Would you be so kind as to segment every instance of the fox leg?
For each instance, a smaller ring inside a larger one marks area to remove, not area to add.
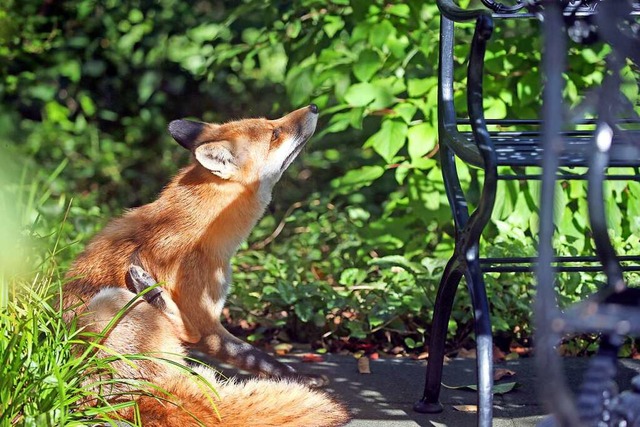
[[[231,364],[243,370],[271,377],[290,378],[312,387],[320,387],[328,384],[328,380],[325,376],[299,375],[294,368],[277,360],[272,356],[243,341],[229,333],[216,318],[207,328],[207,333],[201,334],[196,329],[181,313],[178,307],[171,298],[165,295],[161,288],[157,287],[145,293],[142,297],[150,304],[163,312],[176,327],[180,338],[206,354],[222,362]],[[128,272],[127,285],[132,292],[139,293],[156,284],[156,280],[140,266],[132,264]]]
[[[203,337],[201,341],[195,347],[222,362],[231,364],[243,370],[272,377],[292,379],[312,387],[322,387],[328,383],[328,379],[324,376],[308,375],[300,374],[291,366],[277,360],[272,356],[245,342],[228,332],[218,321],[210,333]]]
[[[173,300],[169,297],[164,295],[161,287],[158,286],[145,293],[142,297],[145,301],[162,312],[170,321],[174,326],[179,338],[183,341],[192,344],[201,341],[201,335],[193,325],[185,318],[181,314],[179,309]],[[157,281],[147,272],[141,267],[133,263],[129,268],[126,280],[127,286],[131,292],[138,294],[151,287],[157,284]]]

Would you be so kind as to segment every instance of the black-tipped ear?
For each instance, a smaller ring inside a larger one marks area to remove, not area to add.
[[[191,151],[193,150],[195,141],[205,127],[205,123],[186,120],[175,120],[169,123],[168,130],[172,137],[181,145]]]

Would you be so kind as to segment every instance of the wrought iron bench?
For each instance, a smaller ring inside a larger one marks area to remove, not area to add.
[[[627,58],[640,62],[640,41],[637,28],[624,19],[638,15],[640,4],[613,0],[604,2],[558,1],[519,1],[513,6],[505,6],[492,0],[481,0],[487,9],[463,10],[451,0],[437,0],[441,14],[438,113],[440,153],[445,186],[455,225],[455,250],[443,272],[436,299],[429,345],[429,359],[423,398],[414,405],[415,411],[434,414],[443,410],[439,400],[446,333],[454,299],[460,281],[464,276],[474,309],[478,384],[478,425],[489,426],[492,420],[493,348],[490,314],[483,277],[484,272],[537,272],[538,292],[536,303],[536,349],[540,363],[553,379],[543,389],[549,399],[548,408],[554,412],[560,425],[577,425],[599,419],[605,411],[603,391],[611,381],[621,334],[640,334],[640,292],[625,285],[623,271],[640,271],[640,256],[617,257],[609,238],[604,208],[603,180],[640,180],[640,133],[633,110],[626,118],[620,118],[620,90],[617,67]],[[485,49],[491,38],[495,19],[542,18],[544,39],[542,73],[545,79],[542,120],[487,120],[484,116],[483,77]],[[541,180],[539,254],[537,258],[480,258],[479,244],[482,231],[490,220],[496,197],[498,180]],[[577,109],[570,110],[563,103],[562,93],[568,34],[576,41],[584,41],[595,34],[610,45],[615,55],[609,60],[610,72],[603,82],[592,120],[583,119]],[[593,256],[556,257],[551,244],[554,231],[553,205],[556,181],[587,178],[589,214],[596,252]],[[586,378],[577,410],[562,380],[562,371],[555,350],[560,334],[594,332],[603,334],[601,347],[593,362],[597,367]],[[554,285],[557,271],[597,271],[605,271],[607,284],[587,301],[562,312],[557,305]],[[468,118],[458,117],[454,102],[454,64],[455,28],[464,21],[476,21],[468,59],[466,91]],[[471,214],[456,168],[456,158],[484,171],[484,182],[476,209]],[[608,167],[631,167],[634,173],[610,174]],[[629,414],[640,417],[640,397],[638,393],[636,406]],[[541,174],[526,173],[528,165],[542,167]],[[573,167],[588,167],[588,173],[573,173]],[[510,166],[515,173],[502,174],[500,166]],[[593,125],[587,131],[577,123]]]

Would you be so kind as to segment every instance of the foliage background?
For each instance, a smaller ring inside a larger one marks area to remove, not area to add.
[[[311,341],[316,346],[335,349],[348,345],[350,337],[421,351],[427,334],[440,271],[452,249],[452,224],[439,169],[436,127],[438,11],[433,3],[420,1],[308,0],[278,1],[90,0],[6,0],[0,8],[0,143],[13,177],[6,186],[28,194],[32,180],[44,182],[42,200],[21,217],[22,236],[30,238],[26,265],[37,265],[40,254],[54,243],[52,230],[60,227],[57,267],[61,273],[86,242],[112,216],[153,199],[177,168],[187,162],[187,156],[164,131],[169,120],[187,116],[214,122],[256,115],[276,116],[313,101],[323,112],[317,137],[279,185],[271,209],[235,259],[235,283],[227,315],[229,323],[247,328],[251,340],[278,338]],[[536,24],[499,25],[487,54],[486,113],[488,118],[535,117],[540,105]],[[485,253],[518,256],[535,254],[537,183],[505,182],[483,245]],[[487,277],[495,330],[509,341],[528,339],[533,285],[530,275]],[[640,183],[609,183],[613,196],[607,207],[614,237],[620,252],[640,252]],[[558,253],[565,254],[588,252],[592,246],[586,220],[583,183],[569,180],[560,191]],[[601,81],[606,48],[598,45],[574,51],[567,76],[566,99],[575,104],[587,89]],[[449,328],[452,345],[460,345],[470,335],[472,314],[465,291],[460,293]],[[574,273],[563,277],[560,287],[563,302],[570,302],[590,292],[601,278]],[[483,175],[460,164],[461,177],[474,204]],[[471,27],[462,28],[454,61],[464,65]],[[626,96],[637,103],[637,74],[630,66]],[[464,112],[464,68],[460,67],[455,101]]]

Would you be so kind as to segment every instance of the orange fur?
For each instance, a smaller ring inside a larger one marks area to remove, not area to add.
[[[103,344],[121,353],[158,352],[178,353],[171,360],[181,359],[184,344],[190,344],[211,356],[236,365],[243,369],[278,377],[286,377],[317,384],[316,380],[299,376],[293,369],[234,337],[221,326],[220,317],[230,283],[230,259],[262,215],[271,197],[272,188],[315,129],[318,108],[311,106],[294,111],[278,120],[248,119],[219,125],[182,121],[171,122],[169,129],[176,141],[193,152],[194,161],[175,176],[154,202],[132,210],[111,222],[88,245],[69,270],[62,296],[68,319],[78,316],[79,324],[88,332],[99,332],[132,295],[127,289],[127,274],[132,263],[138,264],[163,286],[163,300],[171,306],[164,313],[141,299],[132,307],[103,339]],[[274,425],[287,425],[285,418],[297,425],[336,425],[346,420],[345,410],[321,393],[313,392],[301,385],[260,379],[252,390],[250,385],[236,386],[218,382],[222,398],[219,404],[225,425],[248,425],[249,421],[264,425],[260,418],[281,413],[282,405],[290,404],[302,408],[301,399],[316,402],[308,417],[302,412],[295,411],[277,420]],[[220,425],[194,384],[177,377],[162,363],[146,361],[133,368],[124,362],[114,362],[115,371],[123,378],[159,381],[194,411],[208,419],[206,425]],[[168,424],[152,420],[153,416],[161,417],[163,407],[175,417],[178,406],[161,404],[159,400],[150,397],[138,399],[148,426]],[[130,390],[123,385],[118,391]],[[184,425],[172,421],[170,425]]]

